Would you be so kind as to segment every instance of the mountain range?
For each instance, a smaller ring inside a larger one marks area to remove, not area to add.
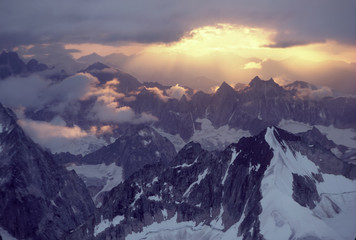
[[[34,93],[28,98],[13,99],[6,95],[0,96],[0,157],[0,236],[4,239],[305,239],[351,239],[355,237],[356,169],[356,97],[300,81],[283,86],[276,83],[273,79],[263,80],[256,76],[247,86],[241,85],[234,88],[223,82],[213,94],[178,85],[167,86],[154,82],[141,82],[131,75],[102,63],[97,62],[72,75],[62,72],[61,77],[53,77],[52,69],[34,59],[25,64],[15,52],[3,52],[0,57],[0,87],[10,92],[12,82],[20,81]],[[97,55],[81,61],[97,60]]]

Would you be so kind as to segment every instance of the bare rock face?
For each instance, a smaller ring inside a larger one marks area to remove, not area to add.
[[[3,79],[8,77],[12,75],[27,74],[33,73],[36,72],[40,72],[49,69],[49,68],[46,64],[40,63],[36,60],[32,59],[26,64],[21,60],[16,52],[7,52],[3,51],[0,55],[0,79]]]
[[[19,74],[25,71],[26,71],[26,66],[24,62],[18,57],[17,53],[13,52],[7,52],[3,51],[0,55],[0,79],[2,79],[7,77],[11,75],[14,75]]]
[[[104,163],[107,165],[114,163],[118,166],[122,166],[124,173],[124,179],[128,178],[132,174],[146,165],[151,164],[159,163],[165,166],[175,157],[176,151],[173,144],[167,139],[163,137],[150,127],[141,125],[139,126],[133,126],[127,129],[125,133],[117,139],[111,144],[83,157],[80,162],[84,164],[99,164]]]
[[[84,184],[74,172],[69,172],[55,163],[51,155],[43,150],[25,135],[22,129],[17,125],[15,117],[11,110],[7,109],[0,105],[0,200],[0,226],[17,239],[61,239],[73,229],[84,223],[89,216],[93,214],[94,209],[94,205]]]

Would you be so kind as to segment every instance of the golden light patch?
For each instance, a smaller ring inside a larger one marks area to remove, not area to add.
[[[261,69],[262,67],[262,66],[260,62],[249,62],[244,65],[243,69]]]
[[[292,57],[319,62],[327,60],[338,60],[348,62],[356,62],[356,48],[351,46],[343,45],[331,40],[325,42],[299,46],[294,46],[286,48],[275,48],[267,47],[275,44],[274,38],[278,32],[274,29],[266,29],[243,26],[225,23],[210,26],[206,26],[194,29],[187,33],[177,42],[167,44],[163,43],[159,44],[146,44],[130,42],[122,43],[117,46],[111,46],[99,44],[66,44],[65,49],[76,49],[80,51],[72,53],[73,57],[76,58],[96,52],[98,55],[105,56],[114,53],[122,53],[128,55],[140,55],[140,61],[147,57],[149,63],[154,57],[157,62],[165,65],[169,62],[176,61],[180,61],[189,62],[189,65],[198,58],[201,64],[204,59],[215,58],[218,53],[220,58],[229,58],[228,54],[235,55],[245,58],[272,59],[278,61]],[[259,69],[257,64],[244,64],[239,67],[242,69]]]
[[[335,60],[344,61],[349,63],[356,62],[356,48],[351,46],[343,45],[335,41],[329,40],[325,42],[285,48],[275,48],[267,47],[275,44],[274,39],[278,31],[272,29],[254,28],[230,24],[218,24],[213,26],[207,26],[195,29],[187,33],[180,41],[170,44],[157,44],[149,46],[143,51],[147,53],[156,53],[176,56],[207,57],[218,54],[234,54],[246,58],[252,58],[281,60],[294,57],[304,60],[318,62],[330,60]],[[242,69],[259,69],[259,63],[248,63],[242,66]]]
[[[274,32],[259,28],[252,28],[227,24],[218,24],[214,26],[207,26],[195,29],[186,34],[180,41],[169,45],[163,44],[151,46],[147,51],[154,52],[167,52],[190,55],[191,56],[201,56],[219,52],[237,52],[242,49],[248,50],[261,48],[264,46],[272,43],[270,40],[275,33]]]

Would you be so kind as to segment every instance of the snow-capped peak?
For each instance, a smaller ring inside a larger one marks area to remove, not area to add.
[[[356,186],[355,182],[345,177],[322,173],[319,167],[306,156],[297,151],[292,149],[280,136],[280,130],[272,127],[266,129],[265,140],[273,151],[273,156],[269,165],[265,172],[261,185],[262,198],[261,202],[262,208],[262,212],[259,217],[261,225],[261,233],[267,239],[287,239],[293,236],[297,238],[310,237],[313,239],[346,239],[354,234],[350,232],[346,233],[342,230],[343,228],[336,227],[335,221],[350,222],[348,221],[356,222],[356,217],[343,214],[336,216],[335,209],[349,209],[351,205],[338,199],[350,199],[349,193],[356,193]],[[328,198],[331,203],[327,204],[323,200],[323,195],[333,193]],[[332,218],[330,212],[335,213]],[[344,196],[346,191],[348,195]]]

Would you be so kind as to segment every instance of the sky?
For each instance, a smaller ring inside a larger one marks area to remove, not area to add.
[[[172,85],[178,83],[206,89],[225,81],[233,85],[238,82],[246,83],[256,75],[266,79],[272,78],[282,84],[297,80],[304,80],[356,94],[356,0],[300,0],[296,1],[274,0],[225,0],[219,1],[205,0],[183,1],[163,0],[133,0],[129,1],[115,0],[98,1],[94,0],[59,1],[37,0],[32,1],[20,0],[0,0],[0,48],[17,51],[25,57],[34,57],[54,65],[65,63],[74,67],[76,59],[94,52],[104,57],[113,53],[122,54],[111,57],[116,59],[117,67],[134,75],[141,81],[156,81]]]

